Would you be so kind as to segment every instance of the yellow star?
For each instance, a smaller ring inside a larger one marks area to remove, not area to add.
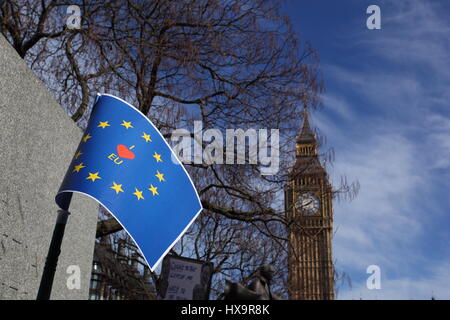
[[[83,154],[82,152],[78,151],[75,156],[74,158],[77,159]]]
[[[96,179],[100,179],[102,178],[98,176],[99,172],[95,172],[97,173],[92,174],[94,173],[89,173],[89,176],[85,179],[91,179],[94,183]]]
[[[157,191],[157,187],[155,187],[151,184],[149,189],[147,189],[151,191],[153,196],[156,194],[156,195],[160,195],[159,194]]]
[[[125,129],[132,128],[134,127],[131,125],[131,120],[130,122],[126,122],[124,119],[123,122],[121,125],[125,127],[127,128]]]
[[[164,174],[163,174],[158,171],[157,170],[157,174],[155,175],[159,180],[159,182],[165,181],[164,176]]]
[[[81,169],[86,167],[82,165],[84,164],[82,163],[78,164],[80,165],[75,166],[73,172],[80,172]]]
[[[98,127],[100,127],[104,129],[105,127],[110,126],[108,122],[108,121],[101,122],[100,120]]]
[[[82,140],[83,142],[87,142],[88,139],[93,138],[88,134],[82,138]]]
[[[122,184],[117,184],[114,182],[113,181],[113,186],[109,188],[116,190],[114,191],[116,191],[116,195],[117,194],[120,192],[124,192],[122,188]]]
[[[135,190],[136,190],[133,194],[137,196],[137,200],[144,199],[143,195],[142,197],[142,192],[144,191],[139,191],[136,187]]]
[[[155,154],[153,156],[156,160],[158,162],[162,162],[161,155],[156,153],[155,151]]]
[[[148,141],[152,142],[152,141],[149,134],[146,134],[144,131],[143,136],[140,136],[146,140],[146,142],[150,142]]]

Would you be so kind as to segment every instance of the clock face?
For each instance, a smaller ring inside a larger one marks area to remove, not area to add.
[[[304,193],[299,196],[295,204],[296,208],[301,212],[305,214],[311,215],[317,213],[320,205],[319,200],[314,194],[310,193]]]

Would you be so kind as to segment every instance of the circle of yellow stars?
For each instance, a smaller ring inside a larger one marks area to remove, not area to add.
[[[113,189],[117,195],[125,192],[123,188],[123,184],[120,184],[113,181],[109,189]],[[102,179],[99,172],[94,172],[96,173],[89,172],[85,180],[91,180],[93,183],[97,180]],[[135,195],[137,200],[145,199],[143,195],[144,191],[139,189],[135,187],[135,191],[131,194]],[[148,189],[151,193],[152,196],[159,195],[158,188],[151,183]],[[75,165],[72,172],[80,173],[81,170],[86,167],[82,161],[77,165]],[[157,170],[155,175],[159,182],[165,182],[164,174]],[[99,121],[98,127],[104,129],[111,126],[108,121]],[[155,151],[152,157],[154,158],[157,163],[163,162],[161,154],[159,154]],[[124,119],[120,125],[125,127],[126,129],[133,128],[131,121],[126,122]],[[142,137],[146,143],[152,142],[150,135],[145,132],[144,131]],[[93,137],[88,133],[82,137],[82,142],[85,143]],[[75,161],[84,153],[78,150],[74,157]]]

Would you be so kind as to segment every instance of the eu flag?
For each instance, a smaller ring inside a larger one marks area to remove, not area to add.
[[[56,198],[57,204],[62,208],[72,192],[82,193],[95,199],[113,215],[133,239],[152,270],[157,266],[164,256],[190,226],[202,209],[200,199],[188,174],[161,134],[146,116],[127,102],[111,95],[104,94],[98,96],[93,108],[88,125],[74,156]]]

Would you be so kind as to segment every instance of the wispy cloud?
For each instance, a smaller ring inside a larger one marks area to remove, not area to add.
[[[418,299],[429,300],[433,297],[436,299],[449,299],[448,289],[450,286],[450,265],[447,261],[443,263],[435,266],[430,271],[431,276],[426,278],[420,277],[415,278],[398,276],[400,277],[390,278],[388,274],[381,272],[381,276],[382,284],[381,289],[367,289],[366,284],[362,282],[350,290],[346,290],[341,293],[339,297],[346,300],[357,299],[371,299],[369,300],[386,299],[400,300],[411,299]]]
[[[354,287],[341,289],[340,298],[401,299],[429,299],[433,292],[437,298],[450,298],[450,258],[447,251],[433,252],[426,247],[450,238],[448,233],[440,233],[441,224],[450,224],[444,211],[449,209],[446,198],[440,198],[438,205],[426,200],[442,193],[442,182],[438,187],[435,181],[442,181],[450,166],[450,89],[450,23],[437,2],[402,0],[383,5],[383,30],[378,34],[355,34],[353,40],[354,59],[367,59],[344,66],[325,61],[324,73],[328,83],[328,91],[323,100],[326,113],[316,115],[316,123],[327,136],[330,142],[337,150],[332,175],[346,174],[349,180],[358,179],[362,190],[352,203],[335,203],[335,224],[338,229],[334,243],[335,256],[339,268],[352,276]],[[380,265],[384,274],[381,290],[369,290],[365,287],[366,267],[372,264]]]
[[[430,165],[430,169],[450,169],[450,117],[445,117],[441,115],[437,114],[431,114],[426,117],[426,127],[430,128],[430,132],[427,136],[426,141],[426,145],[433,147],[433,151],[428,154],[428,162]]]

